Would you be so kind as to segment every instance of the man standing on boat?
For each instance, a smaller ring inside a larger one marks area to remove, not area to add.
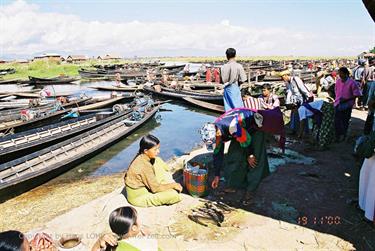
[[[244,107],[244,105],[241,96],[239,85],[247,80],[247,77],[242,65],[236,62],[235,57],[236,59],[236,50],[233,48],[228,48],[226,51],[226,56],[228,60],[226,64],[221,67],[221,73],[222,81],[224,84],[224,105],[225,111],[232,110],[230,109]]]

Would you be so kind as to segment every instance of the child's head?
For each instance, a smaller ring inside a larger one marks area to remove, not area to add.
[[[128,237],[136,236],[140,231],[139,225],[137,217],[137,211],[133,208],[128,206],[126,207],[122,207],[118,208],[111,213],[109,219],[109,223],[111,230],[121,238]]]
[[[264,84],[262,87],[262,95],[266,97],[267,97],[269,96],[271,92],[271,88],[270,84]]]
[[[27,239],[21,232],[17,231],[8,231],[4,232],[0,232],[0,250],[9,251],[29,251],[30,247]]]

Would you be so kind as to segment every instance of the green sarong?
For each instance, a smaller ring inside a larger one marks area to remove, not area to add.
[[[156,193],[152,193],[145,187],[134,189],[126,185],[127,198],[128,202],[134,206],[143,207],[159,206],[164,205],[169,205],[174,204],[181,201],[181,197],[179,193],[175,190],[171,189],[161,192]],[[172,183],[173,181],[171,173],[168,172],[168,165],[160,158],[156,158],[153,166],[156,178],[157,181],[162,184]]]
[[[128,243],[124,240],[122,240],[118,242],[118,247],[117,245],[116,251],[141,251],[141,250]]]
[[[333,104],[326,102],[324,102],[321,109],[322,114],[322,122],[320,126],[321,127],[314,126],[313,132],[313,136],[316,141],[317,144],[320,149],[324,149],[325,148],[334,141],[335,132],[334,123],[334,108]]]
[[[264,177],[268,176],[270,172],[269,169],[268,161],[265,143],[265,132],[257,131],[251,134],[252,140],[250,147],[242,148],[239,143],[235,140],[231,140],[228,152],[224,158],[224,173],[226,181],[227,186],[235,188],[245,189],[249,191],[254,191],[259,185],[261,181]],[[253,149],[253,154],[257,161],[257,166],[254,168],[250,168],[247,159]]]

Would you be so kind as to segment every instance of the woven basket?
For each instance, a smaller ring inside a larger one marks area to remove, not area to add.
[[[191,196],[196,197],[203,197],[208,195],[208,171],[204,174],[200,174],[194,173],[189,170],[185,168],[184,167],[183,176],[184,180],[184,184],[188,191]]]

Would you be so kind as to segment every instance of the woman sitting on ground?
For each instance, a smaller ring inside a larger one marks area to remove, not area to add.
[[[152,135],[147,135],[141,139],[139,152],[130,165],[125,175],[125,183],[128,202],[134,206],[145,207],[176,204],[175,203],[181,201],[180,193],[183,189],[181,185],[173,181],[172,176],[168,171],[168,167],[162,159],[157,157],[159,153],[160,145],[159,139]]]
[[[137,212],[134,208],[130,207],[121,207],[111,212],[109,219],[109,224],[113,234],[105,234],[100,237],[97,241],[92,248],[92,251],[110,250],[117,251],[138,251],[145,250],[149,251],[158,250],[157,240],[147,237],[146,236],[145,232],[141,227],[138,217]]]

